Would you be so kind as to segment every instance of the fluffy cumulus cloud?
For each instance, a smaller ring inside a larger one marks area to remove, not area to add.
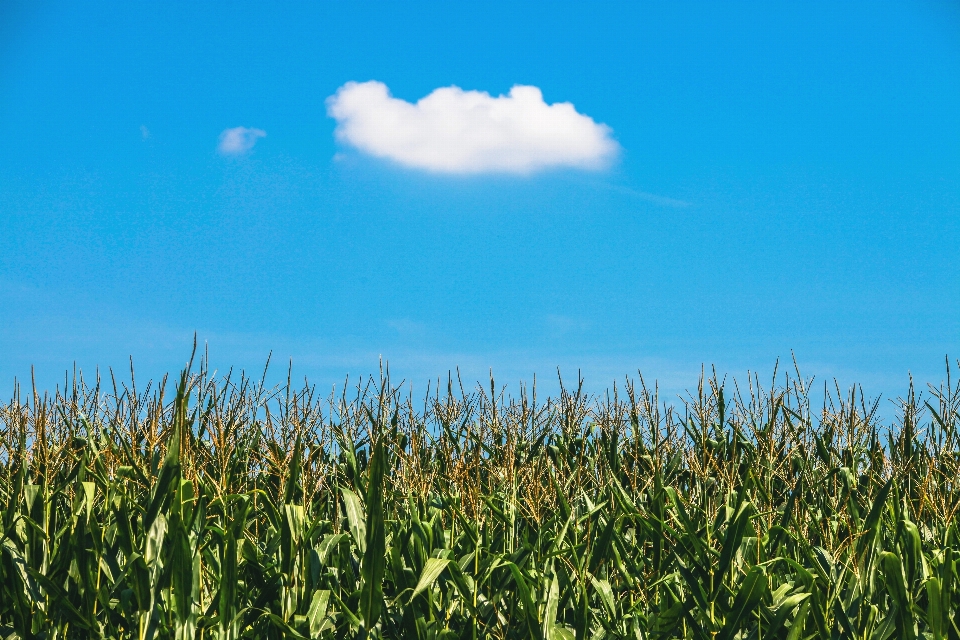
[[[391,160],[406,166],[437,172],[466,174],[477,173],[511,173],[524,174],[555,167],[595,169],[605,166],[617,153],[619,145],[612,139],[610,128],[576,111],[571,103],[546,104],[538,87],[517,85],[505,96],[494,97],[485,92],[463,90],[455,86],[439,88],[414,104],[392,97],[386,84],[375,81],[360,83],[348,82],[327,100],[328,112],[337,122],[335,135],[339,141],[374,156]]]
[[[266,136],[266,132],[260,129],[243,127],[225,129],[220,135],[219,139],[218,150],[222,155],[241,155],[251,151],[258,139]]]

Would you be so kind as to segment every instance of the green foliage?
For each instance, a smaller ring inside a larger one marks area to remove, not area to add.
[[[765,390],[754,377],[745,392],[709,377],[676,409],[640,381],[595,399],[579,387],[542,402],[524,387],[512,399],[494,385],[468,394],[448,380],[445,393],[429,391],[420,410],[384,378],[324,400],[311,387],[270,389],[249,379],[213,378],[202,361],[198,372],[184,371],[170,400],[165,382],[138,392],[135,381],[106,390],[79,377],[51,395],[15,396],[0,408],[0,638],[272,639],[287,638],[524,638],[550,640],[695,638],[705,640],[914,638],[960,640],[957,509],[960,504],[960,391],[949,379],[920,403],[912,390],[900,402],[897,422],[883,427],[861,393],[831,393],[814,413],[807,382],[797,375],[776,377]]]

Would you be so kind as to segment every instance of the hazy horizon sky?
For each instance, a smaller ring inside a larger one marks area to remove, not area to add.
[[[910,372],[921,385],[941,380],[945,355],[960,355],[960,5],[946,2],[762,3],[251,3],[6,2],[0,11],[0,391],[35,374],[41,387],[53,387],[71,367],[126,370],[131,355],[142,377],[156,377],[185,363],[195,332],[217,367],[259,371],[271,350],[278,376],[292,357],[294,374],[324,386],[377,371],[381,356],[417,389],[459,367],[466,380],[484,379],[490,367],[510,389],[535,374],[549,389],[559,367],[568,381],[581,372],[595,391],[640,370],[670,393],[693,387],[702,364],[740,378],[751,369],[765,379],[794,353],[804,373],[890,397],[905,392]]]

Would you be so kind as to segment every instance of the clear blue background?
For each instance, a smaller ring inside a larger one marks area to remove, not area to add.
[[[182,366],[196,330],[218,366],[260,370],[268,352],[321,385],[376,371],[380,354],[417,387],[457,366],[472,381],[492,367],[504,383],[582,373],[595,391],[639,369],[671,393],[693,386],[702,362],[741,377],[751,368],[768,377],[776,360],[795,352],[804,374],[863,384],[870,395],[903,393],[909,370],[921,381],[940,381],[945,355],[960,356],[960,9],[956,3],[615,3],[16,3],[5,0],[0,12],[0,386],[35,374],[41,386],[53,386],[71,366],[125,369],[131,354],[142,377]],[[614,168],[601,173],[552,172],[532,177],[441,177],[390,166],[336,146],[324,100],[346,81],[383,80],[396,96],[413,102],[441,85],[505,94],[515,83],[539,86],[547,102],[566,101],[612,130],[624,153]],[[248,158],[224,158],[215,153],[218,134],[237,125],[267,131]]]

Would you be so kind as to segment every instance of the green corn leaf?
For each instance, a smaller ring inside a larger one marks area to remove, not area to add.
[[[732,640],[741,629],[752,620],[757,608],[767,589],[767,575],[764,567],[759,565],[752,567],[742,581],[735,597],[729,614],[724,621],[724,625],[717,636],[718,640]]]
[[[938,567],[941,597],[940,608],[941,615],[947,622],[942,630],[942,633],[950,633],[953,623],[949,618],[949,613],[952,607],[954,601],[955,573],[955,564],[956,552],[949,547],[943,550],[943,557]],[[955,640],[952,634],[950,640]]]
[[[282,637],[288,637],[297,640],[308,640],[306,637],[299,633],[281,617],[272,613],[268,613],[266,617],[274,628],[282,634]]]
[[[169,559],[175,607],[174,611],[179,622],[184,623],[191,617],[193,605],[197,595],[197,589],[194,583],[195,561],[199,561],[199,556],[195,556],[191,546],[189,536],[182,524],[178,519],[174,525],[171,537],[171,555]]]
[[[942,640],[945,636],[946,626],[944,623],[944,613],[942,609],[941,592],[941,584],[938,578],[932,577],[925,582],[925,588],[927,596],[927,623],[934,640]]]
[[[323,566],[329,565],[330,557],[340,544],[348,540],[348,535],[343,533],[338,534],[327,534],[317,549],[320,563]]]
[[[300,484],[300,478],[302,462],[303,448],[302,433],[298,431],[295,441],[293,450],[291,454],[290,466],[288,470],[283,492],[282,505],[290,504],[293,500]]]
[[[914,622],[911,599],[907,590],[903,568],[901,560],[898,556],[888,551],[883,551],[879,557],[883,573],[885,586],[899,614],[899,630],[903,637],[911,640],[915,637]]]
[[[790,626],[785,640],[801,640],[805,637],[803,636],[806,618],[809,612],[810,606],[810,602],[806,601],[801,604],[796,616]]]
[[[756,509],[751,502],[743,500],[737,506],[733,520],[728,524],[724,537],[720,556],[717,567],[717,574],[721,577],[725,575],[730,566],[735,553],[739,550],[744,537],[756,513]],[[721,587],[718,583],[715,591]]]
[[[875,498],[870,511],[864,521],[861,531],[862,535],[857,544],[857,554],[861,555],[876,538],[882,514],[893,483],[893,478],[890,478],[882,487]]]
[[[454,586],[460,594],[460,602],[466,611],[474,617],[477,613],[476,609],[474,606],[474,597],[477,592],[477,585],[471,576],[465,575],[459,564],[455,562],[451,562],[447,566],[449,572]]]
[[[167,518],[161,514],[154,519],[146,538],[144,559],[148,566],[156,562],[163,544],[167,529]]]
[[[908,607],[909,603],[901,560],[897,555],[885,550],[879,557],[885,580],[885,585],[894,603],[900,608]]]
[[[927,571],[923,554],[921,537],[918,527],[914,522],[905,519],[900,522],[900,545],[905,573],[906,585],[911,586],[918,581],[927,577]]]
[[[330,591],[330,594],[336,603],[338,612],[342,614],[351,629],[358,629],[363,626],[363,622],[358,616],[339,596],[335,591]]]
[[[897,628],[897,621],[900,616],[898,608],[894,605],[887,613],[879,624],[874,629],[870,636],[870,640],[887,640],[895,635]]]
[[[802,491],[803,485],[803,477],[799,475],[791,491],[786,504],[783,508],[782,514],[777,526],[773,528],[770,534],[766,548],[766,556],[771,557],[775,556],[779,551],[780,546],[789,535],[789,528],[790,524],[798,497]]]
[[[31,601],[39,606],[43,601],[43,597],[38,585],[28,571],[28,566],[20,550],[16,547],[11,539],[7,538],[2,541],[3,550],[13,566],[26,594],[30,597]]]
[[[330,590],[318,590],[314,592],[307,615],[309,626],[310,637],[313,638],[319,637],[327,612],[330,596]]]
[[[540,630],[540,622],[537,616],[537,610],[532,593],[527,580],[517,565],[512,562],[505,562],[504,564],[510,571],[519,596],[524,609],[524,613],[527,620],[528,627],[532,630],[542,633]]]
[[[285,522],[293,543],[298,544],[302,538],[305,526],[305,520],[306,520],[304,507],[301,505],[285,504],[284,508]]]
[[[410,599],[411,601],[418,595],[433,585],[450,563],[448,559],[429,558],[425,564],[422,572]]]
[[[764,632],[773,636],[777,635],[784,626],[791,612],[803,603],[810,597],[810,593],[800,593],[788,596],[779,603],[775,611],[773,618],[765,628]],[[799,610],[797,616],[801,616]]]
[[[617,522],[617,517],[612,513],[608,515],[607,522],[591,549],[590,557],[588,567],[588,573],[595,574],[598,568],[603,561],[609,559],[611,546],[614,535]]]
[[[175,430],[169,440],[168,449],[158,476],[149,505],[143,519],[143,528],[149,531],[157,517],[169,502],[172,496],[171,488],[179,481],[180,464],[179,455],[179,447],[180,439],[179,430]]]
[[[366,541],[361,567],[362,581],[360,607],[365,629],[371,630],[379,619],[383,602],[383,580],[386,564],[386,549],[383,501],[384,479],[387,467],[387,454],[381,433],[374,446],[371,459],[366,500]]]
[[[599,596],[605,610],[608,616],[608,620],[612,622],[616,620],[617,617],[615,599],[612,588],[609,582],[605,579],[599,580],[592,576],[590,576],[591,583]]]
[[[366,547],[367,533],[363,507],[358,496],[352,490],[345,488],[341,488],[341,494],[343,499],[348,522],[348,526],[356,544],[361,553],[365,553]]]
[[[556,623],[557,611],[559,603],[560,589],[558,579],[555,577],[550,580],[550,585],[547,594],[547,599],[543,618],[542,629],[542,633],[544,640],[552,640],[563,636],[556,631]]]
[[[707,592],[709,576],[702,569],[692,570],[681,564],[678,567],[678,571],[685,581],[690,594],[700,608],[705,611],[709,611],[712,598]]]
[[[550,640],[576,640],[575,633],[563,626],[559,625],[553,625],[551,632]]]
[[[89,521],[93,511],[96,493],[96,484],[93,482],[82,482],[81,485],[83,490],[84,506],[86,519]]]

